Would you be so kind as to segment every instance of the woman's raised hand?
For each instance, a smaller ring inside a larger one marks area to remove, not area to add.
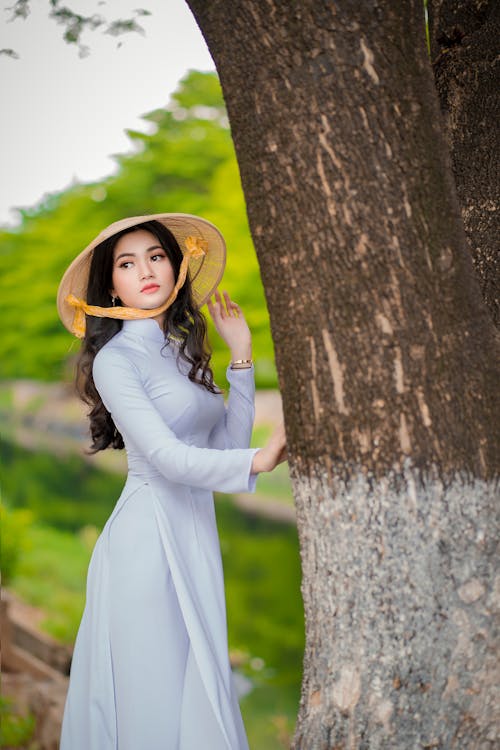
[[[280,463],[287,459],[286,438],[285,428],[282,421],[275,429],[264,448],[255,453],[252,463],[251,473],[258,473],[271,471]]]
[[[207,305],[216,329],[231,351],[231,357],[233,361],[239,359],[250,359],[252,354],[251,349],[251,334],[241,309],[230,297],[227,291],[223,292],[224,300],[218,290],[214,293],[214,299],[209,299]],[[275,429],[264,448],[257,451],[253,457],[251,472],[258,473],[271,471],[280,463],[287,459],[286,438],[284,424],[280,423]]]
[[[252,355],[251,342],[251,333],[242,311],[240,307],[231,299],[227,291],[223,291],[224,300],[217,289],[214,295],[214,301],[211,297],[207,303],[208,309],[217,331],[231,351],[231,357],[232,361],[240,359],[250,359]]]

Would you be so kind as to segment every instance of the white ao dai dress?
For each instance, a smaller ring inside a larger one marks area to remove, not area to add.
[[[126,445],[129,471],[124,489],[96,544],[89,566],[86,603],[75,646],[61,738],[60,750],[244,750],[248,748],[229,663],[223,574],[212,492],[252,492],[256,485],[250,467],[255,451],[249,445],[254,416],[254,369],[227,371],[230,388],[227,407],[221,394],[213,394],[187,378],[185,364],[177,365],[177,344],[167,344],[156,320],[125,320],[122,329],[97,353],[93,368],[94,382]]]

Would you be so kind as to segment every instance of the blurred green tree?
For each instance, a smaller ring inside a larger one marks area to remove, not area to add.
[[[95,183],[77,184],[64,191],[52,194],[33,208],[19,210],[22,222],[18,228],[0,230],[0,268],[3,287],[2,293],[5,312],[0,347],[0,377],[54,380],[70,376],[68,371],[79,345],[65,330],[58,319],[55,302],[58,283],[67,265],[106,225],[125,216],[171,211],[201,214],[218,225],[228,242],[228,263],[224,284],[244,309],[254,334],[257,384],[261,387],[276,386],[273,350],[264,295],[257,262],[248,227],[239,175],[220,86],[215,73],[191,71],[183,78],[166,109],[158,109],[143,116],[150,132],[126,131],[133,144],[131,153],[114,155],[118,168],[116,174]],[[227,354],[211,328],[216,380],[223,385]]]

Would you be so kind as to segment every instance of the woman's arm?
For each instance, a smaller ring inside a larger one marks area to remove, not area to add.
[[[212,431],[209,440],[211,446],[223,448],[245,448],[249,446],[252,432],[255,413],[254,401],[255,397],[254,368],[252,364],[249,368],[233,370],[228,366],[226,376],[230,386],[228,401],[223,415]],[[252,352],[250,331],[240,307],[231,299],[225,290],[223,299],[217,290],[214,296],[214,300],[210,299],[207,304],[211,316],[217,331],[228,347],[231,354],[231,361],[240,360],[251,360]]]
[[[174,482],[227,493],[254,491],[256,478],[252,473],[252,461],[257,449],[243,449],[223,450],[196,447],[182,442],[166,424],[144,389],[140,372],[135,364],[112,346],[101,350],[95,358],[93,368],[94,381],[104,403],[111,415],[126,444],[133,447],[166,478]]]
[[[224,301],[218,290],[214,294],[214,300],[210,299],[207,302],[207,306],[217,331],[228,347],[231,353],[231,360],[250,360],[252,356],[251,337],[251,333],[242,311],[240,307],[235,302],[231,300],[227,291],[224,291]]]
[[[223,414],[213,429],[209,437],[209,446],[217,448],[249,448],[255,415],[255,408],[254,403],[255,397],[254,366],[248,369],[237,370],[227,369],[226,376],[230,386],[228,400]]]

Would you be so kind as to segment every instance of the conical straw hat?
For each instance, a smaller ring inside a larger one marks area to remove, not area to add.
[[[93,249],[102,242],[124,229],[152,220],[162,222],[174,235],[183,253],[186,252],[186,237],[194,237],[206,241],[209,247],[204,255],[190,257],[188,271],[191,282],[194,303],[199,308],[206,302],[218,286],[224,272],[226,253],[225,241],[219,230],[207,220],[193,215],[177,213],[164,213],[144,216],[129,217],[115,222],[106,227],[71,263],[62,277],[57,294],[57,310],[64,325],[71,333],[75,309],[66,300],[69,294],[85,301],[87,290],[89,273]]]

